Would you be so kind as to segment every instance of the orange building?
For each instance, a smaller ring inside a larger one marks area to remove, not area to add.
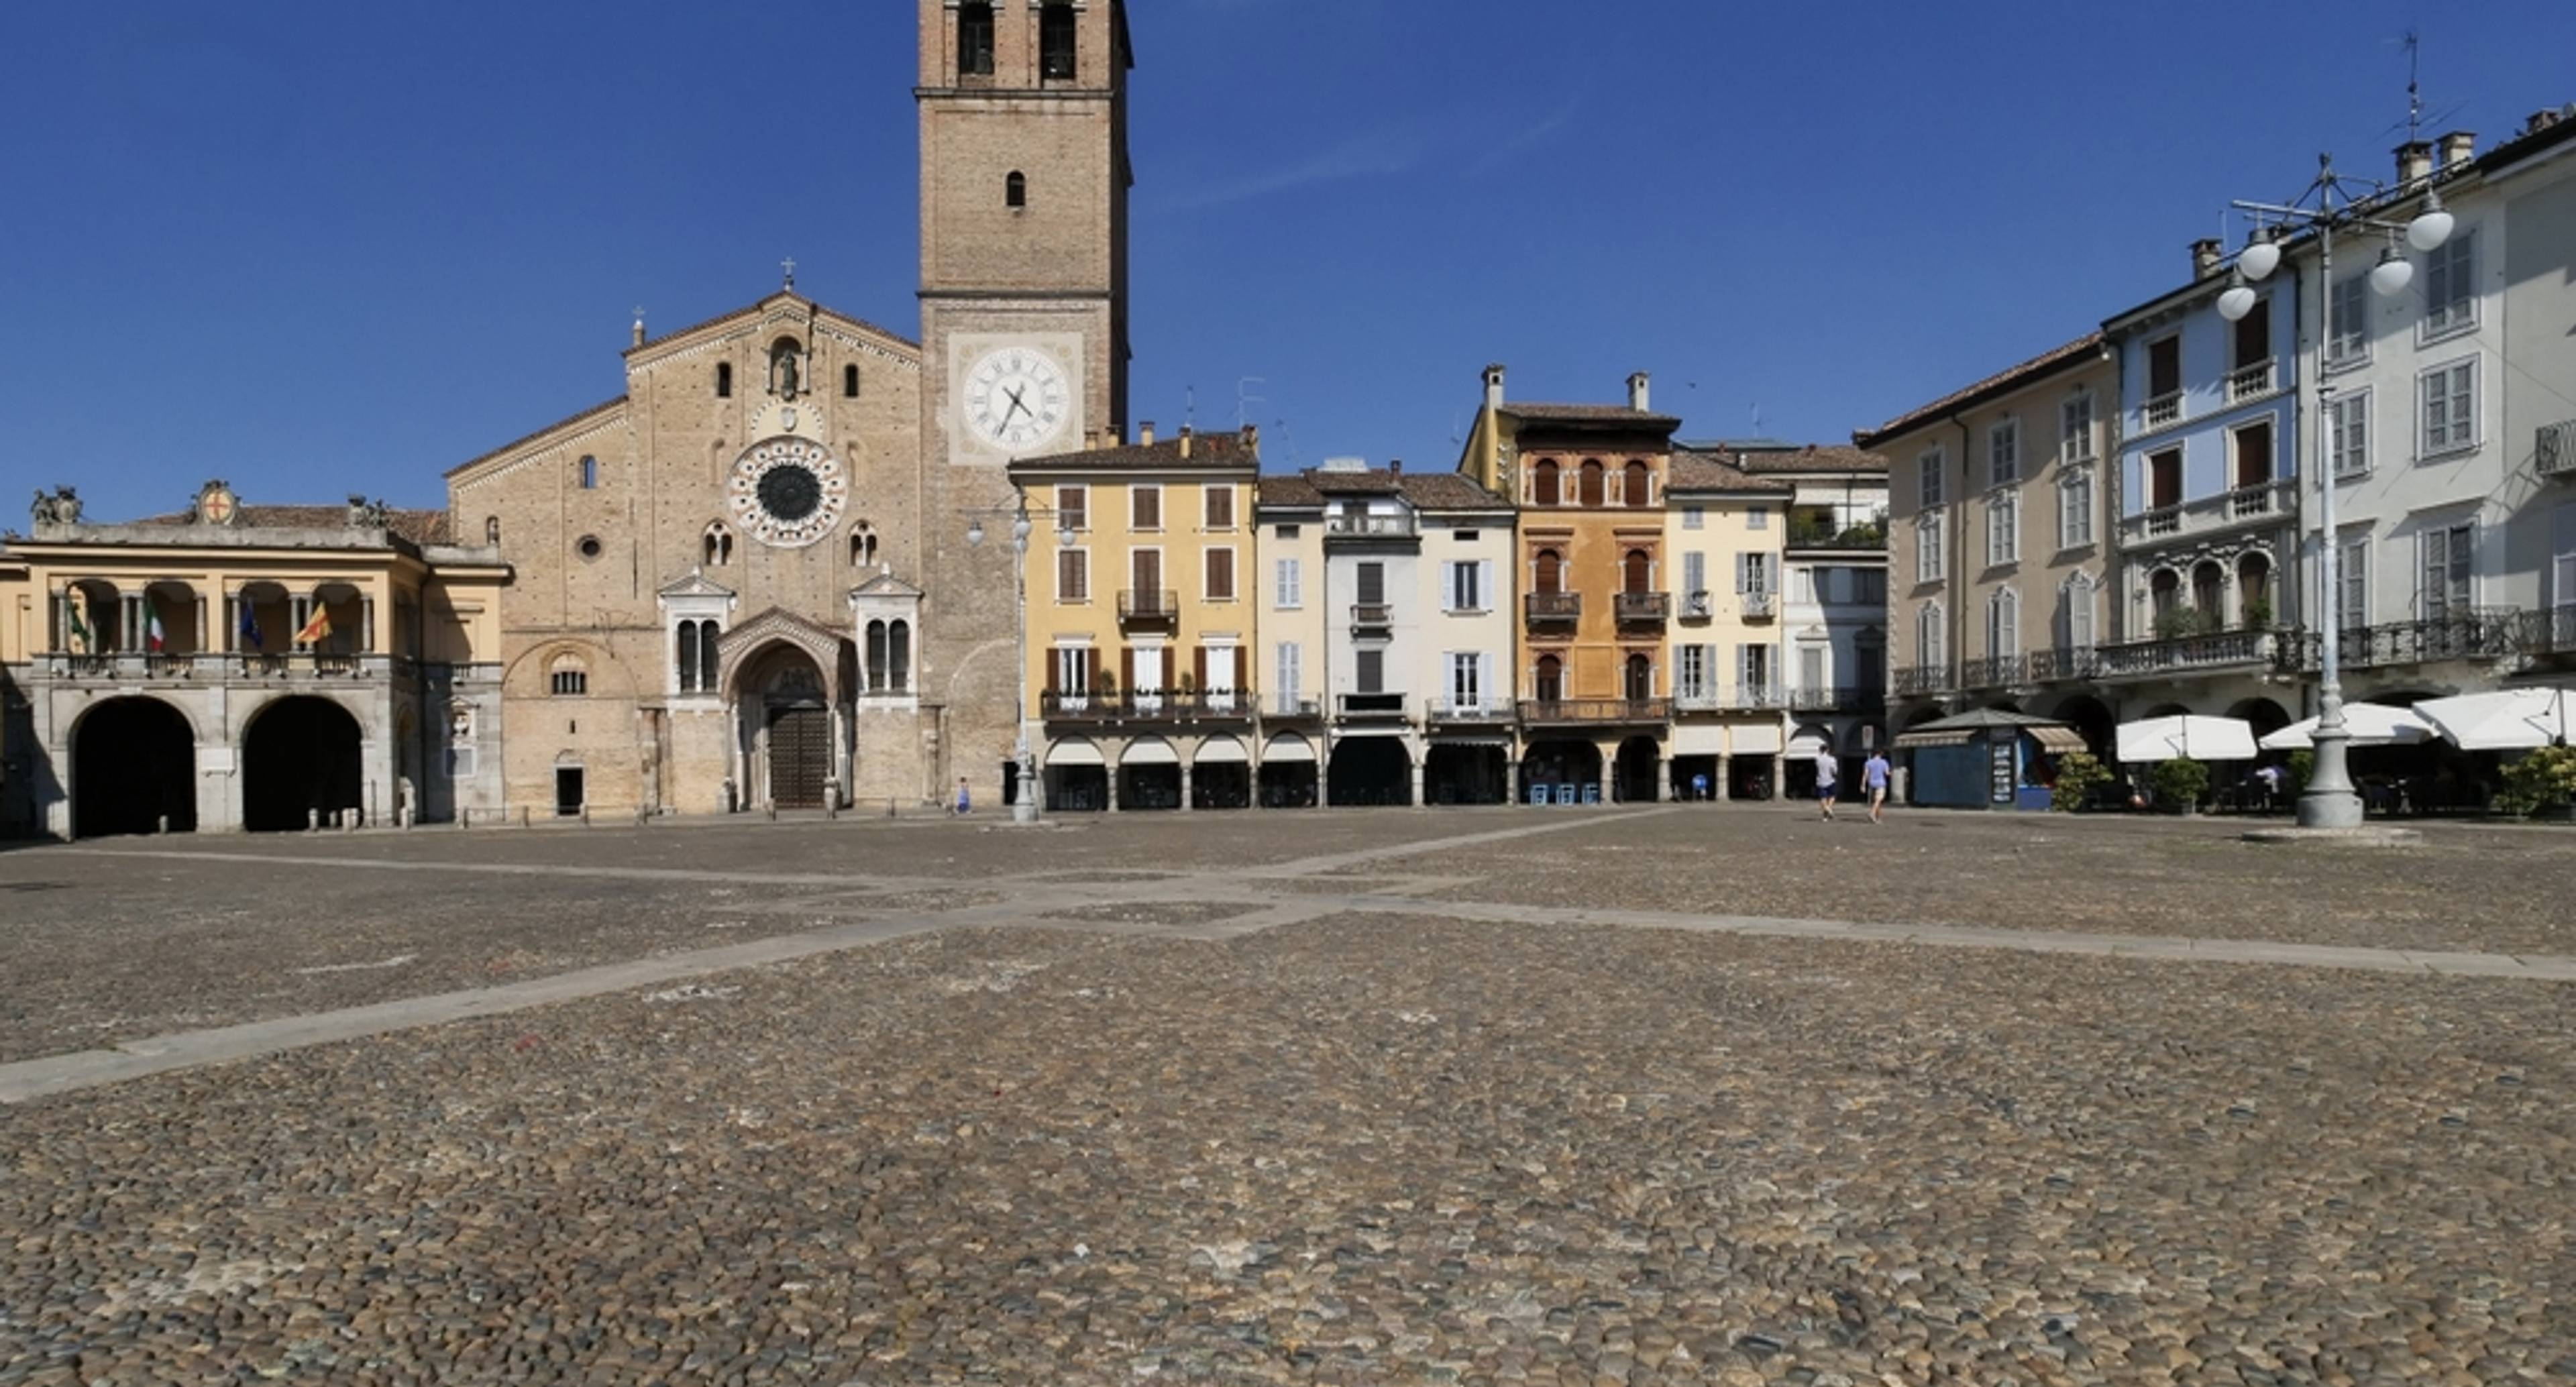
[[[1650,411],[1646,375],[1630,376],[1626,405],[1506,403],[1500,366],[1486,371],[1484,404],[1459,469],[1520,507],[1517,542],[1523,610],[1516,650],[1519,709],[1519,798],[1655,800],[1664,781],[1671,721],[1669,633],[1674,607],[1665,554],[1665,487],[1677,418]]]

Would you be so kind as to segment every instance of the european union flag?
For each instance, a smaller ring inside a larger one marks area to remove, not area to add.
[[[245,598],[240,601],[240,617],[238,625],[238,634],[242,643],[249,649],[257,650],[263,648],[263,638],[257,622],[253,605]]]

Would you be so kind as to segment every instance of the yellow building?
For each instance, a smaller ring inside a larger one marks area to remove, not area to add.
[[[354,497],[346,506],[246,506],[218,481],[202,488],[188,511],[122,524],[91,524],[68,489],[37,499],[32,539],[10,539],[0,553],[0,661],[8,668],[6,774],[0,778],[0,828],[59,836],[390,822],[498,809],[498,592],[510,575],[492,550],[448,544],[445,513],[395,510]]]
[[[1630,376],[1626,406],[1507,403],[1502,366],[1485,373],[1485,399],[1458,470],[1518,506],[1518,575],[1523,611],[1517,650],[1521,798],[1652,801],[1662,796],[1671,720],[1670,626],[1674,607],[1666,554],[1665,481],[1677,418],[1652,412],[1644,373]]]
[[[1782,570],[1793,488],[1786,481],[1753,475],[1720,452],[1675,451],[1670,470],[1667,543],[1679,573],[1673,656],[1674,725],[1671,742],[1671,782],[1678,795],[1713,798],[1761,798],[1776,790],[1790,702],[1782,664]]]
[[[1017,461],[1008,469],[1032,520],[1024,566],[1023,728],[1041,774],[1045,808],[1056,811],[1249,807],[1256,779],[1254,657],[1257,639],[1254,510],[1258,452],[1256,432],[1155,438],[1149,423],[1134,444]]]

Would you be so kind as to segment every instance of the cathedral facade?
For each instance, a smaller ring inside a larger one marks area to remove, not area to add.
[[[1131,58],[1118,0],[920,0],[921,333],[918,341],[813,303],[792,287],[722,317],[658,337],[636,324],[622,395],[454,469],[447,475],[450,529],[497,551],[512,575],[499,600],[503,808],[617,814],[921,803],[946,798],[963,779],[986,804],[1002,799],[1019,730],[1012,551],[968,541],[1016,505],[1007,463],[1122,437],[1127,374],[1125,81]]]

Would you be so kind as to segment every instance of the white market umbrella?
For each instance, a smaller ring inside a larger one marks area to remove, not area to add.
[[[2436,729],[2408,709],[2365,702],[2345,703],[2343,710],[2349,735],[2348,745],[2369,746],[2416,743],[2437,737]],[[2266,750],[2311,750],[2319,718],[2311,717],[2287,726],[2260,739],[2259,746]]]
[[[2257,749],[2250,723],[2240,719],[2193,715],[2173,715],[2120,725],[2116,730],[2118,758],[2123,763],[2158,762],[2185,758],[2203,761],[2242,761],[2256,759]]]
[[[2434,699],[2418,704],[2414,711],[2462,750],[2496,750],[2529,749],[2569,740],[2568,690],[2558,688],[2516,688]]]

